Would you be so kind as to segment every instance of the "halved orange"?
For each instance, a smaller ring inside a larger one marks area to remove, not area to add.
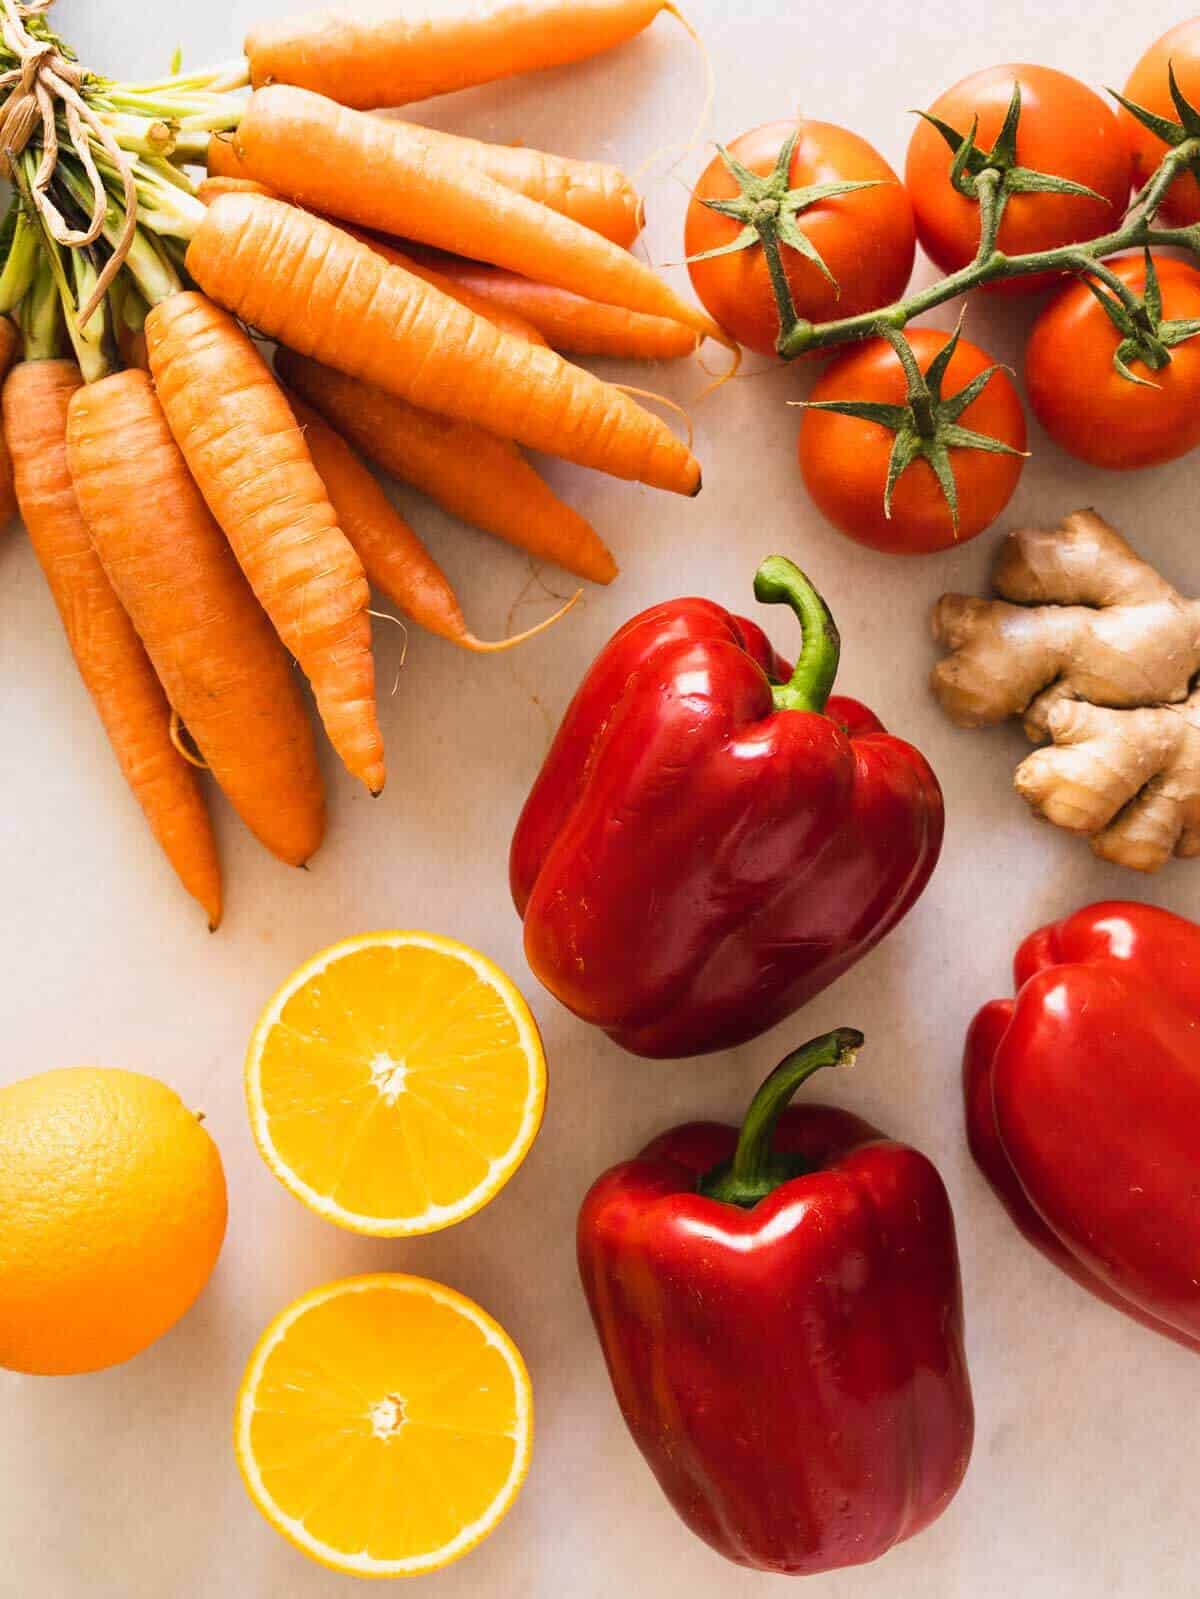
[[[250,1496],[269,1522],[302,1551],[338,1571],[369,1577],[397,1577],[432,1571],[462,1556],[495,1529],[512,1504],[529,1468],[534,1417],[529,1377],[519,1352],[503,1329],[473,1301],[449,1288],[418,1277],[384,1273],[347,1279],[310,1292],[279,1315],[265,1331],[251,1358],[235,1405],[235,1453]]]
[[[545,1100],[545,1062],[537,1026],[522,996],[502,971],[481,954],[453,940],[423,931],[386,931],[350,939],[320,953],[293,974],[268,1004],[253,1035],[246,1064],[246,1088],[251,1124],[261,1153],[277,1177],[314,1211],[351,1230],[386,1237],[438,1231],[474,1213],[494,1196],[520,1165],[540,1126]]]

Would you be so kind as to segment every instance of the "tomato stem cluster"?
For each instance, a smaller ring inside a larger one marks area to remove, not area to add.
[[[1200,117],[1179,97],[1181,122],[1164,125],[1172,130],[1163,159],[1116,229],[1093,239],[1027,254],[1008,255],[996,246],[1007,193],[1050,188],[1044,175],[989,162],[990,152],[981,167],[961,154],[974,148],[974,129],[964,137],[952,163],[950,182],[956,171],[970,173],[972,197],[980,206],[980,239],[976,255],[968,265],[887,306],[849,317],[816,324],[796,315],[790,294],[777,294],[781,330],[776,348],[784,359],[793,359],[811,351],[876,337],[889,337],[920,315],[985,284],[1036,274],[1076,274],[1099,280],[1118,298],[1127,313],[1136,320],[1141,307],[1136,295],[1104,265],[1103,257],[1138,248],[1177,247],[1200,256],[1200,224],[1176,228],[1155,226],[1157,214],[1168,188],[1182,174],[1200,166]],[[1137,116],[1141,108],[1127,106]],[[773,251],[765,251],[770,266]]]

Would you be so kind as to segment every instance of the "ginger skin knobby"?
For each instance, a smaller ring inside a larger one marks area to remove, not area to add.
[[[1182,597],[1092,510],[1069,515],[1057,529],[1015,531],[1003,542],[994,571],[995,601],[945,594],[933,609],[933,637],[951,652],[932,671],[932,688],[946,714],[960,726],[980,728],[1020,714],[1031,742],[1052,742],[1020,763],[1014,781],[1018,791],[1041,817],[1088,838],[1097,856],[1145,872],[1157,871],[1171,856],[1200,855],[1200,686],[1191,692],[1200,668],[1200,602]]]

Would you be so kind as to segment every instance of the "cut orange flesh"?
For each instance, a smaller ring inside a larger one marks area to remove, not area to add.
[[[532,1397],[526,1368],[511,1338],[478,1305],[455,1291],[422,1278],[386,1273],[347,1279],[309,1293],[283,1312],[266,1330],[251,1358],[236,1403],[234,1449],[252,1501],[276,1529],[311,1557],[340,1571],[366,1577],[398,1577],[432,1571],[460,1557],[494,1530],[512,1504],[528,1470],[532,1441]]]
[[[493,962],[453,940],[422,932],[378,932],[337,944],[300,968],[274,996],[255,1029],[246,1064],[246,1089],[252,1127],[261,1152],[276,1176],[309,1207],[344,1227],[363,1233],[396,1236],[437,1231],[472,1214],[494,1196],[520,1165],[540,1126],[545,1096],[545,1063],[537,1027],[521,994]]]

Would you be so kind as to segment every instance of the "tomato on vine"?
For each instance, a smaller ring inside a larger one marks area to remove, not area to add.
[[[1185,261],[1129,256],[1104,265],[1133,298],[1136,310],[1125,304],[1110,286],[1089,278],[1068,286],[1040,315],[1029,339],[1025,360],[1026,385],[1031,407],[1051,437],[1074,457],[1100,467],[1130,470],[1170,461],[1200,444],[1200,273]]]
[[[994,521],[1012,496],[1023,466],[1026,420],[1011,377],[975,345],[938,329],[918,328],[865,341],[838,358],[819,379],[805,408],[799,436],[799,460],[804,481],[817,506],[839,530],[855,541],[890,553],[917,554],[941,550],[974,537]]]
[[[774,354],[781,323],[768,252],[777,249],[783,282],[798,315],[816,322],[888,305],[903,293],[912,271],[916,236],[910,201],[896,173],[870,143],[834,124],[803,119],[770,123],[746,133],[716,155],[698,182],[685,219],[685,244],[692,283],[705,308],[737,342],[764,355]]]
[[[1101,236],[1119,226],[1130,190],[1130,155],[1113,110],[1090,88],[1064,73],[1034,65],[1009,65],[990,68],[966,78],[940,96],[918,124],[908,150],[905,181],[912,198],[919,242],[944,272],[955,272],[975,259],[981,237],[981,206],[977,180],[984,169],[994,170],[1002,208],[995,245],[1009,256],[1037,252]],[[1044,274],[1014,278],[995,285],[998,290],[1024,292],[1046,288],[1049,280]]]
[[[1200,16],[1178,24],[1156,41],[1137,63],[1125,87],[1119,123],[1131,153],[1135,185],[1145,185],[1176,138],[1164,128],[1149,125],[1134,113],[1138,107],[1168,125],[1179,124],[1182,132],[1196,133],[1181,126],[1186,120],[1172,86],[1194,106],[1200,104]],[[1160,214],[1164,220],[1184,227],[1200,220],[1200,162],[1175,178],[1162,199]]]

